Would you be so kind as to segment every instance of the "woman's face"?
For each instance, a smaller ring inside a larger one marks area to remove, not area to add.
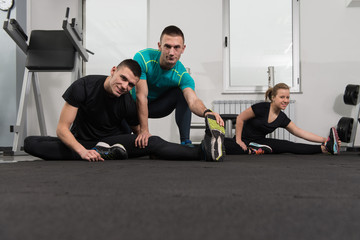
[[[278,89],[277,92],[276,96],[272,98],[272,103],[278,108],[282,110],[285,110],[290,101],[290,91],[287,89]]]

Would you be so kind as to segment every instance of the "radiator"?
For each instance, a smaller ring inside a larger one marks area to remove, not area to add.
[[[219,113],[220,114],[238,114],[248,108],[252,105],[259,102],[263,102],[260,100],[217,100],[212,103],[214,111]],[[291,141],[295,141],[295,136],[289,133],[286,129],[281,128],[277,128],[273,133],[267,135],[267,137],[272,138],[287,140]],[[295,100],[290,100],[290,103],[284,111],[284,112],[291,120],[295,122]],[[234,128],[233,130],[232,129],[234,135]]]

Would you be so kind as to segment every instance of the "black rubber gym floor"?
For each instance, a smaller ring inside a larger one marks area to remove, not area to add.
[[[339,156],[321,155],[273,155],[251,156],[227,156],[226,161],[221,163],[188,161],[172,161],[150,160],[146,158],[121,161],[111,161],[96,163],[77,161],[38,161],[7,163],[0,164],[0,240],[17,239],[97,239],[154,239],[158,240],[219,239],[223,240],[234,239],[286,239],[347,240],[360,238],[360,153],[345,153]]]

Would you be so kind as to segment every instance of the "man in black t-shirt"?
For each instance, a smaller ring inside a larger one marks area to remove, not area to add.
[[[212,122],[208,126],[207,137],[202,145],[196,148],[191,148],[177,144],[167,142],[159,137],[155,136],[150,137],[148,146],[144,148],[137,146],[135,141],[139,128],[136,105],[130,96],[129,92],[139,80],[141,69],[137,62],[131,59],[127,59],[111,69],[110,76],[92,75],[77,80],[62,94],[65,101],[60,117],[56,132],[58,137],[29,136],[25,139],[24,150],[30,154],[47,160],[82,159],[90,161],[102,161],[106,159],[122,159],[128,157],[137,157],[151,155],[163,159],[175,159],[219,161],[223,160],[223,152],[219,152],[216,143],[218,139],[223,138],[223,127],[214,125],[213,119],[206,118],[207,123]],[[124,118],[135,134],[124,134],[121,124]],[[116,151],[111,152],[114,148]],[[111,145],[115,145],[112,149]]]
[[[125,119],[129,125],[136,129],[135,127],[139,124],[137,117],[136,106],[129,93],[123,91],[119,96],[109,93],[111,91],[115,92],[119,90],[113,90],[117,84],[112,82],[111,77],[96,75],[91,75],[82,78],[75,82],[67,89],[63,95],[63,97],[66,102],[64,108],[67,109],[76,108],[78,113],[71,127],[71,131],[75,138],[85,140],[99,139],[113,135],[124,134],[121,124],[122,120]],[[132,80],[131,76],[123,76],[122,78],[127,79],[128,86],[121,86],[116,88],[120,89],[123,88],[125,89],[136,84],[137,79]]]

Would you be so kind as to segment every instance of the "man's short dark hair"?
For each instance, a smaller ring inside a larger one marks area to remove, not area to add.
[[[177,36],[181,36],[183,40],[184,44],[185,42],[184,35],[181,29],[176,26],[172,25],[170,25],[165,28],[161,34],[160,38],[160,42],[161,42],[163,35]]]
[[[122,67],[127,67],[132,71],[135,76],[140,78],[141,74],[141,68],[137,61],[136,61],[132,59],[124,59],[117,67],[117,69],[120,69]]]

